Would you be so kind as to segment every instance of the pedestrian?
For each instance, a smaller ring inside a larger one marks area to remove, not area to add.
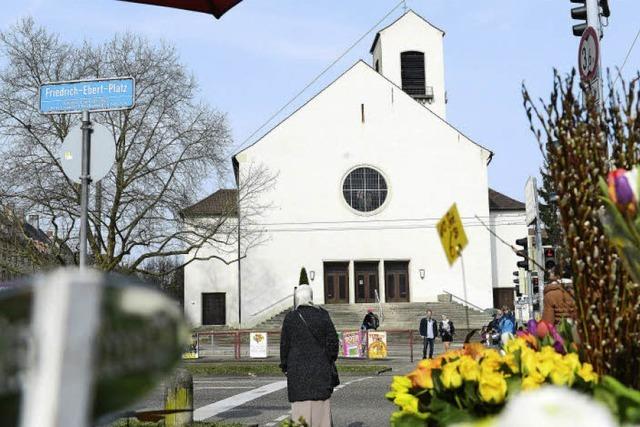
[[[368,330],[372,329],[376,331],[379,326],[379,318],[374,312],[372,308],[367,309],[367,313],[364,318],[362,324],[361,329]]]
[[[419,330],[420,334],[423,339],[423,359],[427,359],[427,354],[430,359],[433,357],[434,347],[434,341],[438,334],[438,326],[436,321],[432,317],[432,311],[427,309],[426,316],[427,317],[421,318]]]
[[[365,356],[367,355],[368,343],[368,331],[372,329],[376,331],[379,326],[379,318],[374,312],[372,308],[368,308],[367,313],[364,318],[360,328],[361,331],[362,355]]]
[[[301,285],[295,291],[296,308],[286,315],[282,327],[280,347],[280,367],[287,378],[288,401],[292,403],[291,419],[299,423],[301,418],[310,427],[332,427],[330,399],[334,389],[340,382],[335,364],[338,354],[339,345],[337,332],[327,311],[313,304],[313,294],[310,285]]]
[[[515,334],[515,318],[513,314],[507,306],[503,306],[501,310],[502,314],[499,321],[499,330],[501,338],[501,341],[503,345]]]
[[[450,348],[451,342],[453,341],[453,337],[455,333],[455,328],[453,323],[444,313],[441,316],[442,319],[439,326],[440,335],[442,339],[444,347],[444,351],[447,352]]]
[[[542,320],[552,324],[558,324],[563,318],[568,319],[575,320],[577,315],[575,299],[573,292],[569,284],[563,283],[559,277],[557,268],[554,268],[549,271],[550,284],[545,285],[544,290],[543,309]]]

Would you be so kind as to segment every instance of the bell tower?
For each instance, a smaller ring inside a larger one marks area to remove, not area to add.
[[[400,87],[408,94],[431,110],[442,118],[446,120],[446,95],[444,77],[444,63],[443,40],[445,33],[411,10],[410,10],[393,23],[377,33],[370,51],[373,56],[373,65],[374,69]]]

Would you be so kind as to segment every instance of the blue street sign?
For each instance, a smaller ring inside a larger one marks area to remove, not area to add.
[[[56,114],[105,111],[129,109],[133,107],[135,102],[135,80],[131,78],[115,78],[111,79],[101,79],[82,81],[74,81],[47,83],[40,85],[39,98],[40,112],[44,114]]]

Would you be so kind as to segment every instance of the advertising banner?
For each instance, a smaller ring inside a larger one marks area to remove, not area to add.
[[[352,358],[362,357],[361,344],[362,344],[361,337],[361,333],[358,331],[351,331],[347,332],[341,332],[341,351],[340,355],[343,357]]]
[[[369,330],[368,335],[368,357],[371,359],[379,359],[387,357],[387,336],[386,332],[381,332]]]
[[[268,357],[268,338],[267,333],[250,333],[250,358],[264,358]]]

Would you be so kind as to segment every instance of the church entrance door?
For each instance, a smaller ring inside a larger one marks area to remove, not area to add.
[[[324,278],[325,300],[325,304],[348,303],[349,301],[349,273],[349,262],[324,262]]]
[[[376,303],[376,293],[379,292],[378,269],[378,262],[354,262],[355,280],[355,289],[356,303]]]
[[[386,302],[410,302],[409,287],[408,262],[403,261],[384,262],[385,274],[385,290]]]

